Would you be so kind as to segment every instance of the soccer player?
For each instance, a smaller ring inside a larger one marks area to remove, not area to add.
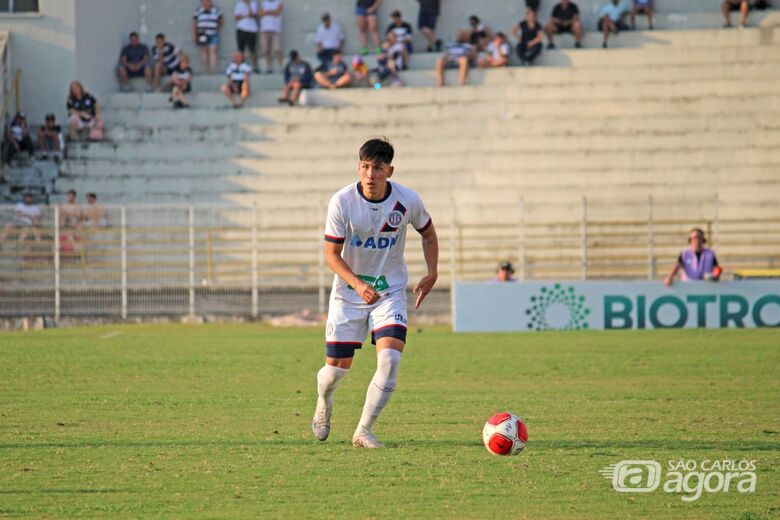
[[[404,252],[407,225],[411,224],[421,235],[427,273],[414,288],[417,309],[437,281],[438,241],[432,221],[418,195],[406,187],[388,180],[393,174],[394,148],[384,139],[373,139],[366,142],[359,151],[358,182],[347,185],[331,198],[326,221],[324,250],[325,262],[335,274],[326,329],[326,362],[317,374],[318,400],[312,424],[313,434],[323,442],[329,435],[334,391],[350,369],[356,349],[360,349],[369,330],[377,351],[377,368],[368,389],[362,414],[351,443],[356,447],[379,448],[383,446],[372,433],[372,427],[395,390],[399,365],[406,339],[407,308],[406,289],[408,278]]]

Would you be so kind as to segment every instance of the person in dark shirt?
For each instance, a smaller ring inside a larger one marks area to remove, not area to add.
[[[483,24],[477,15],[471,15],[469,18],[469,28],[466,30],[469,34],[469,43],[475,46],[478,51],[485,51],[488,43],[493,39],[493,34],[490,28]]]
[[[284,71],[284,80],[285,84],[278,99],[279,103],[289,103],[291,106],[297,103],[302,90],[310,88],[313,76],[311,67],[308,62],[301,59],[297,49],[290,51],[290,60],[287,64]]]
[[[96,100],[92,95],[85,91],[81,83],[77,81],[73,81],[70,85],[69,89],[69,93],[66,104],[69,117],[69,138],[75,141],[78,137],[78,131],[85,128],[89,129],[91,138],[97,140],[101,139],[103,126],[100,107]]]
[[[26,118],[26,114],[22,111],[16,113],[6,130],[5,141],[5,153],[4,160],[5,164],[9,164],[22,149],[27,151],[31,159],[34,159],[33,144]]]
[[[191,92],[191,84],[193,76],[189,58],[186,54],[182,54],[179,66],[177,70],[172,73],[171,84],[172,93],[169,99],[173,104],[173,108],[189,108],[189,101],[185,93]]]
[[[516,49],[522,65],[530,66],[542,50],[543,44],[543,29],[537,18],[537,14],[535,10],[529,8],[526,13],[526,19],[515,25],[512,30],[513,34],[518,41]]]
[[[152,80],[152,69],[150,66],[150,57],[149,50],[146,45],[140,43],[138,33],[132,32],[129,37],[129,44],[124,47],[121,51],[117,71],[121,91],[126,92],[132,90],[129,84],[129,78],[138,77],[145,77],[147,84],[147,92],[153,91]]]
[[[392,32],[396,35],[398,41],[404,44],[408,53],[411,54],[413,50],[412,40],[413,36],[413,31],[411,25],[403,20],[402,16],[400,11],[396,10],[391,14],[391,23],[388,27],[385,34]]]
[[[568,0],[562,0],[553,9],[551,18],[545,27],[545,31],[548,37],[548,42],[547,49],[555,49],[554,38],[555,33],[569,33],[574,35],[576,48],[580,48],[583,36],[583,26],[579,14],[579,10],[576,4]]]
[[[38,145],[41,155],[41,159],[47,160],[49,152],[53,154],[56,160],[60,159],[62,150],[64,144],[61,126],[56,124],[56,119],[54,113],[50,113],[45,116],[45,123],[40,128],[37,135]]]
[[[441,52],[442,50],[442,40],[438,39],[435,32],[437,19],[440,13],[440,0],[418,0],[420,7],[418,18],[418,28],[428,41],[427,52]]]
[[[155,36],[155,44],[151,51],[151,55],[154,69],[153,71],[154,85],[156,90],[160,88],[161,78],[165,75],[169,75],[179,68],[180,60],[180,51],[175,45],[170,42],[166,41],[164,34],[160,33]]]
[[[335,89],[345,87],[349,85],[351,81],[351,75],[348,66],[344,63],[342,53],[338,51],[333,54],[332,60],[329,64],[322,66],[315,72],[314,77],[315,81],[321,86],[328,89]]]

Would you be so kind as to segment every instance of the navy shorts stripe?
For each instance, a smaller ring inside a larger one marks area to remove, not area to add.
[[[338,244],[343,244],[345,241],[345,237],[336,237],[328,235],[324,236],[325,241]]]
[[[372,332],[372,343],[375,344],[380,338],[389,337],[398,339],[406,343],[407,328],[402,325],[393,324],[381,327],[373,331]]]
[[[354,350],[362,348],[362,344],[358,342],[326,342],[326,356],[332,358],[350,358],[354,357]]]
[[[415,229],[419,232],[417,233],[422,233],[426,231],[431,225],[432,224],[432,220],[430,217],[428,221],[422,228],[419,229]]]

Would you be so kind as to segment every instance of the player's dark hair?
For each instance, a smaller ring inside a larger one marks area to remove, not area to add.
[[[360,149],[359,154],[360,161],[370,162],[372,164],[379,164],[384,163],[390,165],[394,157],[394,149],[390,142],[385,138],[379,139],[372,139],[364,143]]]
[[[77,194],[78,193],[74,190],[72,189],[68,191],[67,194],[70,195],[76,196]]]

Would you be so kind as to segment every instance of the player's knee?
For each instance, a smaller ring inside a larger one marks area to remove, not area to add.
[[[377,374],[381,380],[381,386],[384,391],[393,391],[397,384],[397,376],[401,358],[401,352],[397,350],[387,348],[379,351],[377,355]]]

